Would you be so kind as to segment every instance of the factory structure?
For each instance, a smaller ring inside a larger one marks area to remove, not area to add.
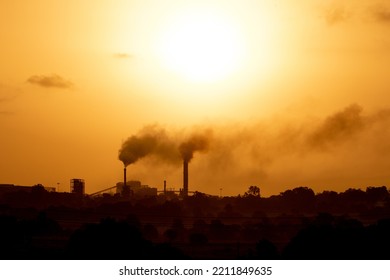
[[[59,190],[55,187],[48,187],[41,185],[43,184],[38,184],[30,186],[17,185],[13,184],[0,184],[0,196],[4,194],[16,192],[21,192],[30,193],[36,190],[40,189],[47,192],[53,193],[58,191]],[[82,179],[71,179],[70,182],[70,193],[80,197],[83,197],[85,194],[85,181]]]
[[[20,192],[25,192],[29,193],[33,191],[34,189],[34,187],[41,187],[48,192],[56,192],[56,188],[52,187],[45,187],[39,184],[34,186],[26,186],[10,184],[0,184],[0,195],[7,194],[5,193]]]
[[[183,188],[177,191],[172,188],[167,189],[167,183],[165,179],[164,182],[163,191],[158,191],[157,188],[150,187],[147,185],[141,185],[141,181],[127,181],[127,169],[125,165],[124,170],[123,182],[117,183],[115,187],[109,188],[93,194],[93,195],[105,192],[111,190],[116,189],[116,193],[124,197],[128,198],[133,195],[150,196],[155,196],[159,193],[166,195],[172,196],[173,194],[178,193],[180,197],[187,197],[191,193],[189,190],[189,169],[188,171],[189,160],[185,159],[183,161]]]
[[[209,144],[210,136],[210,132],[206,131],[202,133],[194,133],[188,137],[185,141],[177,141],[167,136],[164,131],[153,129],[150,131],[141,133],[130,137],[123,143],[118,155],[118,159],[124,164],[123,175],[123,181],[118,183],[114,186],[87,195],[91,197],[102,195],[109,193],[117,195],[124,199],[131,199],[136,196],[140,197],[145,196],[157,196],[159,193],[168,196],[178,196],[181,198],[187,198],[191,192],[189,190],[189,164],[193,157],[195,152],[207,151]],[[127,181],[127,166],[134,164],[139,160],[150,155],[154,155],[163,158],[167,157],[167,153],[171,153],[175,159],[182,160],[183,166],[183,183],[181,188],[177,191],[171,188],[167,190],[166,181],[164,181],[164,186],[162,191],[158,191],[157,188],[151,187],[147,185],[142,185],[140,181]],[[59,183],[57,183],[57,188],[48,188],[39,184],[31,187],[27,186],[17,186],[10,184],[0,184],[0,194],[9,192],[20,191],[30,192],[34,190],[52,192],[59,192]],[[75,197],[82,198],[86,197],[85,188],[85,180],[78,178],[70,179],[70,188],[69,193]]]
[[[189,164],[193,158],[196,152],[204,152],[208,151],[210,139],[212,138],[211,131],[207,130],[203,131],[195,131],[180,140],[167,134],[164,129],[152,127],[131,136],[127,140],[123,142],[118,153],[118,159],[124,164],[122,189],[120,192],[123,197],[131,197],[133,194],[132,188],[136,190],[135,186],[133,187],[127,184],[127,167],[137,163],[141,159],[150,156],[155,156],[163,160],[182,160],[183,166],[183,183],[182,188],[177,192],[182,199],[186,197],[190,194],[189,187]],[[163,193],[167,194],[166,184],[165,182]]]
[[[189,164],[189,160],[185,159],[183,161],[183,187],[178,190],[167,187],[167,182],[164,180],[163,190],[158,190],[157,188],[142,184],[141,181],[135,180],[127,181],[127,171],[125,166],[123,176],[123,182],[118,182],[115,186],[103,189],[94,193],[87,195],[90,197],[96,197],[107,193],[116,195],[129,200],[135,197],[147,197],[160,195],[164,195],[167,197],[179,197],[184,198],[188,196],[191,191],[189,191],[189,172],[188,168]],[[32,186],[23,186],[11,184],[0,184],[0,196],[9,193],[20,191],[30,193],[37,187],[48,192],[59,192],[55,187],[44,187],[43,185],[39,184]],[[86,196],[85,189],[85,183],[84,179],[76,178],[70,179],[70,188],[68,192],[78,198],[82,198]]]
[[[151,187],[147,185],[142,185],[140,181],[135,180],[131,180],[131,181],[124,182],[120,182],[116,184],[115,189],[117,194],[121,194],[124,197],[135,196],[133,195],[142,196],[157,196],[158,191],[157,188]]]
[[[92,194],[90,195],[97,195],[106,192],[111,191],[115,189],[116,193],[121,195],[122,197],[129,198],[134,195],[143,196],[155,196],[159,193],[166,195],[171,196],[178,193],[180,197],[187,197],[191,193],[189,190],[189,169],[188,171],[189,160],[184,158],[183,163],[183,188],[177,191],[172,188],[167,189],[167,183],[165,179],[164,182],[163,191],[158,191],[157,188],[151,187],[147,185],[142,185],[140,181],[127,181],[127,170],[126,166],[124,167],[123,178],[123,182],[117,183],[115,187],[108,188]]]
[[[183,198],[183,189],[177,190],[173,188],[167,188],[167,183],[164,179],[164,185],[162,190],[158,190],[158,188],[143,184],[138,180],[131,180],[129,181],[125,181],[116,183],[116,185],[112,187],[107,188],[91,194],[89,196],[93,197],[98,196],[105,194],[117,195],[123,198],[130,200],[135,197],[148,197],[160,195],[164,195],[168,197],[177,197],[178,195]]]
[[[83,197],[85,194],[85,181],[82,179],[71,179],[70,182],[70,192],[78,196]]]

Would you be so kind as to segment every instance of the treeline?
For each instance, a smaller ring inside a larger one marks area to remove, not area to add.
[[[196,259],[390,259],[390,197],[386,187],[369,187],[365,190],[352,189],[339,193],[328,191],[315,194],[313,190],[307,187],[298,187],[267,198],[261,197],[259,188],[252,185],[244,195],[233,197],[219,197],[198,193],[183,199],[177,196],[133,197],[127,200],[118,195],[105,195],[94,198],[62,193],[51,193],[38,186],[30,192],[17,192],[4,194],[0,199],[0,258],[5,259],[181,259],[189,258]]]
[[[250,201],[246,200],[247,203],[242,203],[241,210],[243,211],[247,210],[251,207],[269,213],[295,213],[299,214],[306,213],[314,213],[325,212],[339,214],[344,213],[348,214],[355,213],[359,213],[363,215],[376,215],[387,214],[390,206],[390,196],[389,192],[385,186],[379,187],[367,187],[365,191],[360,189],[356,189],[350,188],[344,192],[338,193],[334,191],[325,191],[315,194],[311,188],[305,187],[300,187],[285,191],[273,196],[266,198],[258,199],[258,203],[254,202],[250,203],[250,207],[245,205]],[[256,197],[250,195],[242,198],[252,198],[253,201]],[[240,203],[239,199],[237,202]]]
[[[70,193],[47,192],[40,184],[31,188],[30,192],[22,191],[0,193],[0,205],[21,208],[30,207],[41,210],[50,207],[60,206],[73,208],[92,207],[102,207],[115,208],[114,204],[125,202],[125,206],[152,207],[159,207],[166,202],[172,202],[181,207],[181,211],[188,211],[187,215],[202,215],[215,216],[221,212],[230,211],[229,215],[268,215],[276,213],[295,214],[310,214],[324,212],[339,214],[344,213],[359,213],[363,215],[376,215],[387,214],[390,207],[390,194],[386,186],[376,187],[368,187],[364,190],[350,188],[344,192],[338,193],[334,191],[324,191],[316,194],[310,187],[299,187],[287,190],[271,197],[260,197],[260,188],[251,185],[244,195],[225,197],[211,196],[197,191],[191,196],[183,198],[177,195],[141,196],[134,196],[129,199],[125,199],[118,194],[104,194],[98,197],[80,196]]]

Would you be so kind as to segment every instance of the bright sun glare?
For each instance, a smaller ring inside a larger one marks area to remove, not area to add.
[[[180,75],[188,80],[198,82],[213,82],[225,79],[238,69],[245,53],[236,27],[226,18],[211,13],[197,12],[192,12],[174,18],[162,33],[159,46],[159,52],[164,66]]]

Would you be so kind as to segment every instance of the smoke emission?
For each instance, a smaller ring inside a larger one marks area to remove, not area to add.
[[[123,145],[120,151],[120,159],[126,164],[133,163],[143,157],[150,158],[137,166],[133,170],[140,180],[144,178],[151,184],[158,186],[164,178],[174,187],[181,187],[181,166],[183,160],[190,162],[196,152],[205,152],[191,163],[192,184],[198,191],[217,194],[222,187],[224,194],[237,194],[237,189],[245,189],[252,184],[261,187],[263,195],[274,194],[287,188],[303,185],[311,187],[334,189],[338,187],[341,181],[346,183],[342,187],[366,186],[363,184],[382,185],[387,183],[378,180],[388,174],[387,170],[390,163],[390,110],[379,110],[368,113],[358,104],[351,104],[324,117],[315,118],[311,117],[292,122],[287,119],[279,118],[248,123],[241,123],[197,126],[188,133],[171,129],[165,129],[157,126],[147,127],[128,139]],[[357,175],[371,173],[366,182]],[[380,178],[375,181],[369,180],[369,178]]]
[[[145,157],[153,157],[160,162],[175,164],[179,163],[183,159],[189,161],[193,158],[194,151],[207,151],[211,137],[211,131],[209,130],[196,131],[190,134],[190,136],[184,140],[181,139],[186,138],[179,133],[174,131],[168,134],[165,129],[157,125],[145,126],[142,130],[135,135],[129,137],[122,145],[119,151],[119,160],[122,161],[125,166],[132,164]]]
[[[205,151],[208,149],[211,136],[211,131],[207,131],[202,134],[199,133],[191,135],[191,137],[186,141],[180,144],[179,149],[180,153],[184,161],[190,162],[193,157],[195,151]]]
[[[119,160],[122,161],[125,166],[127,166],[136,162],[142,158],[153,155],[165,161],[171,162],[175,162],[179,160],[179,155],[177,151],[177,146],[175,142],[169,137],[164,129],[156,125],[144,127],[139,133],[128,138],[122,145],[119,151]]]
[[[366,123],[366,119],[362,115],[363,108],[356,104],[354,104],[347,107],[343,110],[339,112],[326,118],[324,122],[315,128],[314,132],[307,136],[308,144],[313,147],[324,147],[329,144],[336,143],[350,138],[356,134],[364,130]]]
[[[119,158],[123,163],[126,166],[135,162],[151,153],[155,147],[157,143],[156,139],[148,135],[142,136],[132,136],[126,140],[119,152]]]

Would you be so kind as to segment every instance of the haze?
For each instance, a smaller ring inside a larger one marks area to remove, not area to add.
[[[242,194],[252,185],[260,186],[262,196],[268,196],[296,186],[307,186],[318,192],[325,190],[342,191],[350,187],[389,186],[390,123],[388,70],[390,63],[390,4],[385,1],[354,0],[334,1],[248,1],[151,1],[50,1],[46,0],[28,1],[15,0],[0,2],[0,28],[1,32],[0,73],[0,183],[54,186],[68,192],[70,178],[84,178],[87,194],[112,186],[122,180],[123,164],[118,158],[119,151],[126,140],[149,131],[161,133],[159,145],[168,149],[141,158],[127,167],[127,177],[161,189],[165,179],[169,187],[182,188],[182,172],[179,152],[174,148],[193,135],[207,135],[207,148],[195,152],[189,166],[189,189],[212,194],[233,195]]]

